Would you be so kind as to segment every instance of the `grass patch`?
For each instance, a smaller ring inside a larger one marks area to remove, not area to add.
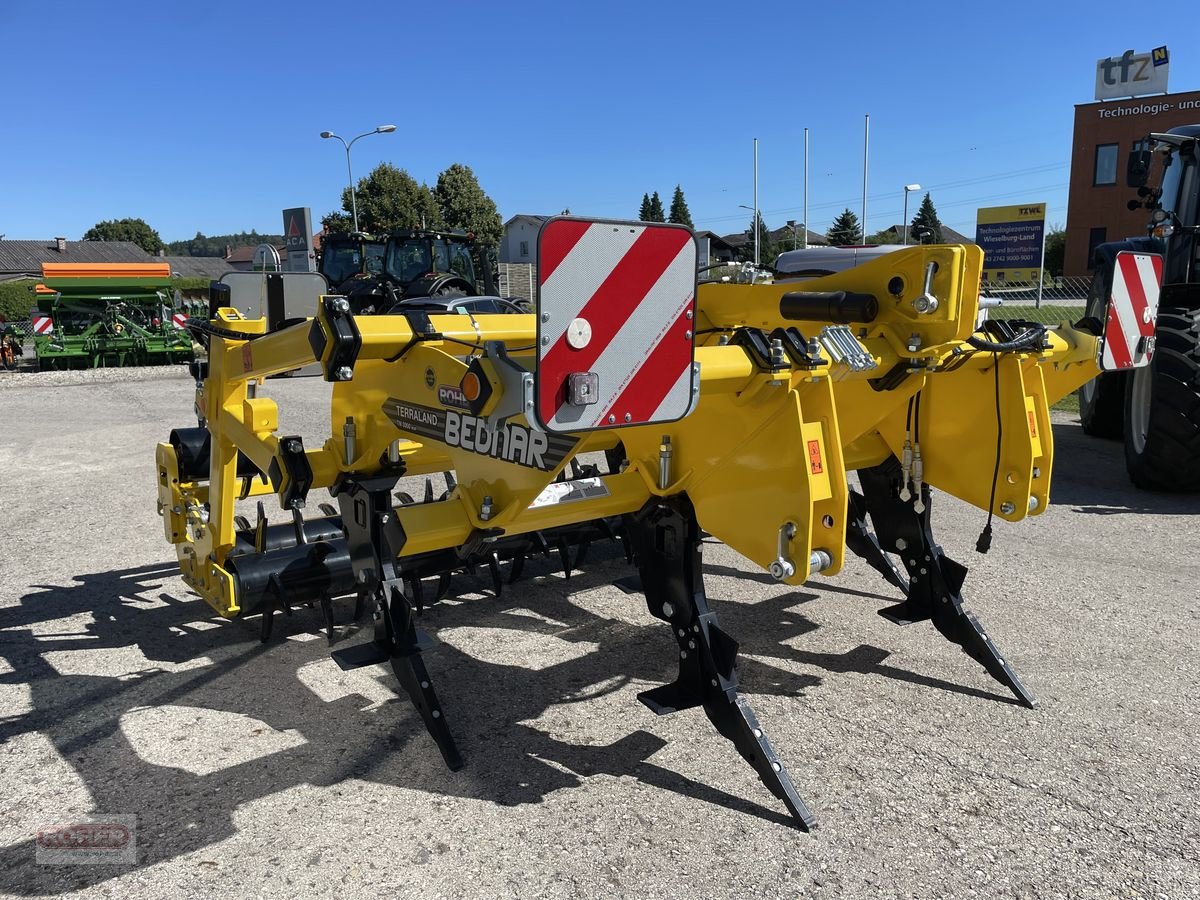
[[[1050,325],[1057,325],[1064,321],[1075,323],[1084,316],[1085,311],[1084,307],[1077,305],[1064,305],[1044,304],[1039,308],[1029,305],[1017,305],[994,308],[988,310],[989,318],[1000,320],[1019,319]]]
[[[1079,410],[1079,397],[1077,392],[1072,392],[1052,405],[1052,409],[1060,411],[1069,412],[1078,414]]]

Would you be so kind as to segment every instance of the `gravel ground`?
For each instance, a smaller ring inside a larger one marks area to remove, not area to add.
[[[1027,711],[927,623],[898,629],[874,613],[897,596],[862,562],[798,589],[780,587],[721,544],[706,546],[708,584],[727,630],[742,642],[744,690],[821,825],[811,836],[792,829],[779,805],[698,710],[656,719],[634,695],[673,676],[674,643],[639,600],[611,585],[629,572],[622,559],[601,555],[568,581],[546,563],[496,600],[470,579],[456,579],[454,596],[423,616],[442,643],[426,660],[468,765],[449,773],[391,675],[380,667],[341,673],[308,610],[277,623],[273,643],[259,645],[256,622],[221,621],[183,587],[154,509],[153,444],[190,419],[191,385],[182,369],[0,376],[0,890],[7,895],[201,896],[656,897],[1200,897],[1197,555],[1194,548],[1197,499],[1145,495],[1129,488],[1117,444],[1085,439],[1073,419],[1058,420],[1054,507],[1019,527],[999,523],[990,555],[973,553],[983,515],[939,494],[934,519],[947,553],[972,567],[964,593],[1042,706]],[[34,864],[32,838],[38,826],[87,812],[137,815],[137,865],[49,866]],[[272,382],[286,429],[323,438],[327,386],[313,378]]]

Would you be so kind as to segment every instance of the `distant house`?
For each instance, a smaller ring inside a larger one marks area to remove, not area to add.
[[[792,227],[786,226],[768,232],[772,247],[777,251],[793,249],[793,245],[798,248],[804,246],[805,230],[801,224],[794,232]],[[742,231],[723,236],[722,240],[733,247],[738,258],[753,259],[753,239],[750,232]],[[827,246],[829,242],[825,235],[810,228],[807,232],[808,246]],[[761,259],[760,264],[771,265],[774,259]]]
[[[237,271],[254,271],[254,259],[259,245],[246,245],[228,248],[223,261],[228,265],[229,269]],[[274,245],[278,252],[281,264],[287,259],[287,248],[283,245]]]
[[[734,262],[737,258],[737,247],[729,243],[723,238],[710,231],[695,231],[698,248],[698,267],[702,268],[724,262]]]
[[[184,278],[193,278],[200,277],[218,281],[225,273],[235,270],[225,259],[218,257],[164,256],[156,259],[170,264],[172,274]]]
[[[974,239],[966,236],[943,224],[941,228],[942,232],[942,244],[975,244]],[[905,244],[904,224],[900,223],[889,227],[882,232],[885,237],[885,243]],[[907,242],[911,244],[920,244],[919,237],[914,233],[910,224],[908,229]]]
[[[509,219],[505,224],[499,252],[500,263],[537,264],[537,237],[542,224],[550,217],[545,215],[519,214]]]
[[[70,241],[60,237],[52,240],[0,240],[0,281],[29,277],[41,278],[43,262],[60,263],[109,263],[152,262],[154,258],[135,243],[114,241]]]

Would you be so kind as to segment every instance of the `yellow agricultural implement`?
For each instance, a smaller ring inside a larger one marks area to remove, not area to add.
[[[188,325],[209,344],[208,362],[198,370],[196,402],[202,428],[179,429],[157,449],[158,507],[187,584],[225,617],[262,615],[265,641],[274,611],[320,602],[332,629],[332,598],[355,596],[356,614],[374,609],[374,640],[333,654],[344,668],[390,661],[450,768],[462,763],[420,653],[427,641],[413,623],[431,579],[474,565],[517,574],[528,554],[558,550],[568,573],[592,540],[616,537],[636,564],[651,614],[669,625],[678,643],[679,677],[640,698],[659,714],[700,706],[805,829],[814,822],[737,686],[737,643],[723,631],[703,589],[701,528],[789,585],[840,572],[847,549],[865,558],[903,593],[904,601],[882,612],[899,623],[928,620],[1029,706],[1035,702],[961,598],[965,568],[944,555],[930,531],[930,486],[987,511],[986,548],[992,515],[1014,523],[1048,507],[1054,446],[1049,406],[1098,374],[1103,324],[1095,319],[1048,328],[1028,322],[979,322],[980,250],[969,246],[913,246],[838,275],[801,283],[696,285],[695,245],[688,230],[670,226],[557,218],[545,224],[539,241],[538,310],[530,315],[352,315],[343,297],[323,296],[313,319],[274,331],[229,309]],[[278,432],[277,404],[255,392],[262,379],[317,361],[332,384],[331,435],[320,447]],[[272,525],[235,516],[236,501],[275,493],[290,521]],[[446,496],[393,496],[400,476],[448,473]],[[340,508],[304,517],[313,490],[328,489]]]

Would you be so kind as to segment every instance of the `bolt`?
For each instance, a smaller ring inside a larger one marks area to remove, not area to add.
[[[1003,515],[1010,515],[1014,513],[1015,509],[1015,505],[1012,502],[1006,501],[1000,505],[1000,510]]]
[[[625,413],[623,418],[624,422],[628,423],[631,422],[632,417],[630,413],[626,412],[628,413]]]
[[[683,638],[686,634],[686,630],[681,628],[678,631],[678,632],[679,637]]]
[[[1032,477],[1036,479],[1041,477],[1041,473],[1040,467],[1033,467],[1032,472]]]
[[[551,317],[549,312],[541,312],[541,320],[543,323],[547,323],[550,321]]]
[[[674,615],[675,610],[673,604],[665,601],[662,605],[662,614],[669,619]]]
[[[694,316],[693,310],[689,309],[686,312],[686,319],[688,320],[692,320]]]
[[[337,369],[335,373],[335,379],[342,381],[347,381],[351,379],[353,375],[353,370],[348,366],[342,366]]]
[[[897,538],[895,542],[895,546],[897,550],[902,551],[907,548],[907,542],[902,538]]]
[[[440,711],[435,709],[431,714],[434,719],[440,718],[441,714]]]
[[[753,731],[755,738],[760,739],[763,737],[763,733],[761,729],[755,728]]]
[[[681,650],[680,654],[680,658],[682,659],[686,659],[687,657],[687,652]]]
[[[781,764],[776,761],[772,761],[771,765],[773,770],[777,772],[781,771]]]
[[[608,421],[609,424],[615,423],[616,419],[614,415],[609,414],[607,422]]]
[[[480,520],[487,521],[493,516],[493,498],[489,495],[485,495],[480,510]]]
[[[714,687],[718,687],[718,681],[716,678],[712,678],[714,679],[711,679],[711,685]]]
[[[541,339],[541,345],[545,346],[549,345],[550,341],[549,336],[543,336]]]
[[[693,649],[694,650],[696,646],[696,644],[694,640],[689,640],[688,645],[689,649]]]
[[[421,684],[421,688],[424,689],[428,689],[429,687],[429,682],[427,681],[422,681]]]
[[[685,331],[685,339],[690,340],[691,340],[693,336],[693,332],[689,329]]]
[[[348,300],[339,296],[338,298],[334,299],[332,305],[334,311],[338,313],[344,314],[349,312],[350,308]]]

